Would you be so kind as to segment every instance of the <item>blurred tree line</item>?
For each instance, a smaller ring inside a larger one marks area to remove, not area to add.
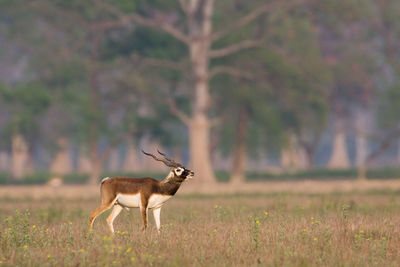
[[[90,175],[90,183],[96,184],[103,170],[134,172],[146,168],[154,169],[157,165],[138,155],[139,147],[152,153],[159,146],[175,158],[189,163],[201,183],[215,182],[214,169],[230,163],[231,182],[243,182],[246,170],[255,162],[278,161],[284,170],[308,169],[314,167],[318,151],[326,142],[331,144],[330,159],[326,160],[328,168],[350,168],[346,136],[354,135],[355,161],[360,177],[365,176],[365,167],[385,151],[399,144],[400,93],[399,76],[400,2],[393,0],[351,0],[341,1],[283,0],[279,1],[172,0],[131,1],[125,0],[0,0],[0,151],[0,164],[17,179],[41,165],[60,175],[76,170]]]

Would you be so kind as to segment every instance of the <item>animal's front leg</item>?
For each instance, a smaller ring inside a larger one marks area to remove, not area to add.
[[[157,229],[158,233],[160,233],[160,225],[161,227],[160,220],[160,215],[161,207],[159,208],[153,209],[153,213]]]
[[[147,197],[143,194],[141,194],[141,203],[140,207],[143,223],[143,227],[141,228],[141,232],[142,231],[146,230],[148,223],[148,218],[147,214],[148,208],[148,197]]]

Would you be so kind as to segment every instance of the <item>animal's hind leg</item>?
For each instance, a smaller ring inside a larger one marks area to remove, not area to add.
[[[111,208],[115,201],[115,198],[114,200],[108,203],[103,203],[96,209],[91,213],[91,216],[89,224],[89,231],[92,230],[93,224],[95,219],[101,214],[107,210]]]
[[[119,214],[123,208],[119,204],[115,205],[112,211],[108,217],[107,220],[108,225],[111,232],[112,233],[114,233],[114,229],[113,224],[114,220]]]

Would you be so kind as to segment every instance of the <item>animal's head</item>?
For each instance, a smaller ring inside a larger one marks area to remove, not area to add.
[[[148,153],[147,153],[142,150],[142,152],[146,155],[153,157],[155,160],[163,162],[166,166],[172,167],[171,171],[178,180],[183,181],[193,178],[194,174],[194,172],[186,168],[180,163],[176,162],[172,159],[168,158],[165,154],[157,150],[159,154],[163,156],[163,158],[158,158],[152,154]]]
[[[174,167],[172,171],[174,172],[175,176],[176,176],[184,180],[193,178],[194,174],[194,172],[182,166],[183,167],[178,166],[180,167]]]

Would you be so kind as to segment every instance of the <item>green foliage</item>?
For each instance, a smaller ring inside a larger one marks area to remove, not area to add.
[[[9,174],[5,172],[0,172],[0,184],[6,184],[9,178]]]
[[[301,171],[290,173],[282,173],[254,172],[249,172],[246,174],[247,180],[251,181],[254,180],[290,180],[313,179],[317,180],[332,179],[356,179],[358,174],[357,169],[353,168],[349,169],[341,169],[335,170],[325,169],[319,168],[321,169],[316,169]],[[367,179],[395,179],[400,178],[400,169],[394,168],[380,168],[376,169],[368,169],[366,175]]]
[[[385,129],[391,129],[398,128],[400,124],[400,85],[391,85],[386,91],[384,91],[381,95],[377,113],[378,123]]]
[[[51,177],[51,174],[47,172],[34,172],[36,173],[29,174],[23,177],[18,183],[25,184],[44,184],[48,182]]]
[[[119,32],[119,34],[112,35],[107,39],[106,46],[104,49],[105,57],[110,58],[118,56],[123,56],[138,55],[142,57],[158,58],[163,59],[177,60],[187,55],[187,49],[185,45],[178,41],[170,35],[165,33],[142,27],[138,27],[133,31],[124,30]]]
[[[64,184],[84,184],[88,182],[89,176],[88,174],[73,173],[69,173],[62,176]]]
[[[10,87],[5,85],[0,86],[0,96],[2,99],[4,104],[9,111],[7,123],[3,131],[3,138],[9,139],[14,133],[21,133],[28,136],[35,135],[39,130],[40,116],[49,108],[51,101],[51,97],[49,91],[39,83],[34,82],[24,84],[20,84],[14,87]]]

